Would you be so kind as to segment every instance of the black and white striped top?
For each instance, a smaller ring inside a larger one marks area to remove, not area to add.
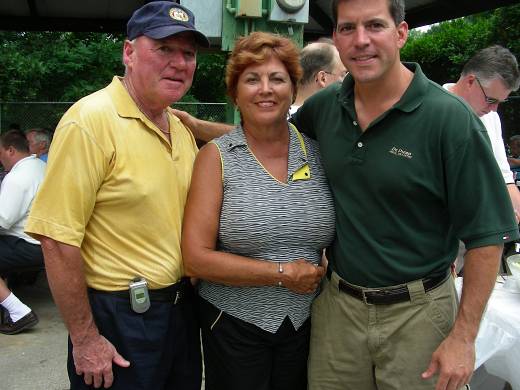
[[[335,221],[333,200],[322,166],[317,142],[303,136],[304,148],[294,127],[288,128],[290,133],[288,167],[288,183],[282,183],[268,173],[249,149],[242,127],[238,127],[231,132],[213,141],[220,151],[223,174],[223,196],[217,246],[218,250],[267,261],[288,262],[303,258],[317,265],[321,260],[321,249],[329,245],[333,238]],[[284,287],[267,286],[259,287],[234,287],[201,280],[199,293],[202,297],[224,312],[273,333],[277,331],[287,315],[297,330],[310,315],[310,305],[317,294],[297,294]],[[310,169],[310,180],[296,173],[307,164]]]

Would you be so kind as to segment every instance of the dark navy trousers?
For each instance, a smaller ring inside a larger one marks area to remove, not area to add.
[[[14,271],[28,267],[43,265],[43,255],[40,245],[30,243],[19,237],[8,235],[0,235],[0,272],[10,271]]]

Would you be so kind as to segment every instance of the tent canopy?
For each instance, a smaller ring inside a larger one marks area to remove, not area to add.
[[[126,23],[133,10],[150,1],[142,0],[84,0],[80,1],[60,0],[1,0],[0,5],[0,29],[4,30],[27,31],[82,31],[105,32],[126,32]],[[411,28],[430,24],[517,3],[515,0],[406,0],[406,20]],[[330,7],[330,0],[309,0],[309,22],[304,29],[305,41],[314,39],[320,36],[330,35],[332,31],[332,21]],[[207,0],[209,4],[218,6],[216,0]]]

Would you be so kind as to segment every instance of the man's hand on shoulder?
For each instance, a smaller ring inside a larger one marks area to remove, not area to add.
[[[236,126],[224,123],[211,122],[203,120],[196,118],[188,113],[187,112],[171,108],[172,109],[173,114],[179,118],[185,126],[189,128],[193,134],[196,139],[208,142],[223,135],[232,130]]]
[[[84,375],[84,380],[87,385],[92,385],[96,388],[104,387],[107,388],[111,387],[114,379],[112,367],[112,362],[121,367],[129,367],[130,362],[126,360],[120,355],[112,344],[104,337],[98,333],[93,335],[85,337],[82,341],[73,345],[73,356],[77,375]]]
[[[191,129],[196,128],[196,118],[194,117],[190,114],[188,112],[172,108],[173,109],[171,109],[174,115],[178,117],[185,126]]]

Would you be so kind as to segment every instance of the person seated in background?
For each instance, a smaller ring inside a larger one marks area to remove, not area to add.
[[[22,132],[16,130],[12,130],[0,135],[0,162],[8,173],[2,182],[0,188],[0,274],[14,270],[37,265],[43,265],[43,255],[39,242],[24,233],[24,227],[34,198],[43,179],[46,165],[43,161],[30,154],[27,140]],[[0,277],[0,305],[9,312],[10,320],[5,324],[0,324],[0,334],[16,334],[37,324],[38,320],[36,314],[10,291],[4,281]]]
[[[36,154],[42,161],[47,162],[48,154],[49,149],[51,141],[51,136],[50,132],[42,128],[36,128],[28,130],[25,134],[29,144],[29,149],[31,154]]]
[[[300,57],[300,63],[303,70],[303,74],[298,87],[298,92],[294,103],[291,105],[289,114],[293,114],[303,103],[308,98],[318,91],[335,82],[341,82],[346,75],[347,71],[340,58],[339,53],[331,39],[321,39],[318,41],[310,43],[301,50]]]
[[[186,274],[200,279],[200,315],[207,390],[222,389],[234,390],[279,389],[305,390],[310,329],[310,307],[318,292],[318,285],[325,271],[320,262],[322,249],[331,243],[334,235],[334,206],[319,154],[317,142],[302,135],[287,120],[287,112],[296,94],[298,80],[301,74],[297,48],[289,39],[263,32],[255,32],[238,40],[228,62],[226,73],[227,92],[240,111],[242,125],[203,147],[196,159],[184,216],[182,247]]]
[[[7,131],[15,130],[20,131],[20,125],[17,123],[10,123]],[[0,182],[1,182],[7,173],[7,172],[4,167],[0,165]]]

